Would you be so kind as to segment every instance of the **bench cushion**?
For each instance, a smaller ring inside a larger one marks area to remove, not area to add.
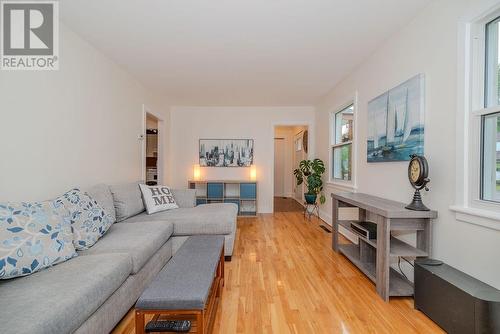
[[[74,331],[104,303],[122,284],[129,276],[132,267],[129,256],[123,254],[106,254],[108,255],[80,256],[29,276],[0,282],[0,333],[70,333]]]
[[[108,233],[101,238],[94,246],[78,254],[83,255],[102,254],[117,253],[123,253],[128,254],[132,262],[132,274],[136,274],[146,263],[167,241],[173,233],[173,227],[171,223],[165,222],[146,222],[142,224],[115,224],[109,229]]]
[[[171,260],[164,267],[149,286],[143,293],[136,304],[136,308],[140,309],[175,310],[198,310],[203,309],[207,300],[210,288],[212,284],[219,260],[224,240],[224,236],[192,236],[185,242]]]
[[[167,221],[174,224],[174,236],[205,235],[218,235],[231,234],[236,227],[236,222],[238,209],[236,204],[228,203],[215,203],[211,204],[200,205],[192,208],[182,208],[165,211],[149,215],[145,213],[140,214],[123,221],[123,223],[139,223],[147,221]]]

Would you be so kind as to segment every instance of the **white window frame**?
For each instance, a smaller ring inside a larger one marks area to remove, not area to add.
[[[329,163],[328,161],[329,178],[327,184],[353,191],[357,189],[356,177],[357,167],[357,144],[359,139],[357,135],[358,113],[358,95],[356,91],[353,95],[343,100],[344,102],[331,110],[329,117],[329,143],[328,147],[329,151]],[[337,179],[333,177],[333,148],[347,145],[351,143],[351,180]],[[335,115],[352,105],[353,107],[353,119],[352,140],[348,142],[337,144],[335,144],[336,133],[335,132]]]
[[[463,151],[457,150],[457,191],[456,204],[451,206],[451,210],[455,211],[457,220],[494,229],[500,230],[500,203],[481,199],[481,167],[482,116],[500,111],[500,105],[491,107],[485,107],[485,89],[486,47],[486,24],[500,16],[500,5],[495,8],[486,9],[481,14],[462,23],[459,28],[459,32],[464,38],[459,41],[458,97],[457,138],[457,149],[463,144]]]

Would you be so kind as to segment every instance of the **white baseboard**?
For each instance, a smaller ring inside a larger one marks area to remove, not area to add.
[[[286,193],[282,194],[274,194],[274,197],[279,197],[294,198],[294,193]]]
[[[325,211],[320,208],[319,212],[320,218],[321,219],[326,223],[331,226],[332,226],[332,219],[331,215],[326,212],[328,211]]]

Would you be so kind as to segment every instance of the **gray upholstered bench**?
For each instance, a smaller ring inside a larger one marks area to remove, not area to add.
[[[224,282],[224,236],[217,236],[200,235],[190,237],[181,247],[174,256],[159,273],[138,299],[135,309],[136,334],[144,333],[146,315],[154,315],[152,320],[191,320],[192,326],[191,332],[201,333],[205,334],[211,331]]]

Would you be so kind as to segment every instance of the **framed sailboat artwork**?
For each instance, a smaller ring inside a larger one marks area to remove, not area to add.
[[[418,74],[405,82],[373,99],[368,104],[368,114],[367,155],[367,162],[409,161],[412,154],[423,155],[424,151],[424,87],[425,83],[423,74]]]

